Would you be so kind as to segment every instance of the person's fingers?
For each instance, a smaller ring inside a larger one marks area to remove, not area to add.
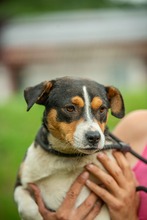
[[[99,198],[95,204],[94,204],[93,208],[89,213],[85,219],[86,220],[96,219],[94,218],[100,213],[103,203]]]
[[[82,218],[86,217],[93,208],[98,198],[93,192],[89,194],[89,195],[83,203],[78,207],[77,211]]]
[[[33,193],[36,203],[40,206],[40,205],[43,206],[44,206],[44,204],[42,200],[40,191],[38,187],[34,184],[33,183],[29,183],[29,188],[31,188],[31,190]]]
[[[125,160],[124,156],[119,152],[118,151],[120,158],[119,156],[118,162],[116,159],[116,161],[112,159],[104,153],[100,153],[97,155],[98,159],[103,165],[104,167],[110,174],[115,180],[119,186],[123,188],[126,182],[126,177],[125,177],[123,172],[121,168],[117,162],[121,163],[121,160]],[[124,163],[123,161],[122,163]]]
[[[87,180],[86,183],[87,187],[92,191],[99,197],[109,206],[109,205],[112,206],[116,204],[117,204],[117,198],[110,193],[109,192],[109,191],[104,188],[101,187],[93,182],[89,180]]]
[[[77,198],[83,187],[85,183],[89,176],[89,174],[86,170],[84,173],[80,174],[71,186],[68,192],[67,193],[65,198],[61,206],[60,205],[60,209],[64,209],[65,208],[69,210],[73,208],[73,207],[76,202]]]
[[[110,158],[110,157],[103,153],[99,154],[97,156],[100,161],[104,166],[108,172],[108,174],[109,172],[121,188],[122,187],[123,187],[126,182],[126,179],[125,179],[122,171],[117,162],[117,161],[114,160]],[[120,159],[121,161],[121,158]]]
[[[30,192],[34,194],[33,195],[37,196],[40,195],[40,191],[38,187],[33,183],[29,183],[28,186]]]
[[[133,173],[129,164],[126,158],[122,153],[118,151],[114,151],[113,154],[116,160],[122,171],[124,175],[127,179],[128,180],[132,180],[133,176]]]
[[[101,183],[102,181],[103,185],[105,185],[106,188],[114,194],[114,195],[118,193],[119,189],[119,187],[117,183],[114,178],[103,170],[92,164],[90,164],[86,166],[86,169],[95,175],[100,181]]]

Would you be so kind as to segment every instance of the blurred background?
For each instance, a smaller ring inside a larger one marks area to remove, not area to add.
[[[27,86],[34,85],[42,81],[56,78],[62,76],[70,76],[91,78],[102,84],[109,85],[113,85],[119,88],[123,95],[126,107],[126,113],[136,109],[147,108],[147,0],[103,0],[99,1],[95,0],[47,0],[29,0],[24,1],[14,0],[3,0],[0,4],[0,181],[0,219],[19,219],[17,212],[16,206],[13,200],[13,189],[18,168],[27,148],[32,142],[41,122],[43,107],[39,106],[35,106],[29,113],[26,113],[26,105],[23,98],[23,91]],[[118,120],[110,116],[109,125],[111,130],[118,122]]]

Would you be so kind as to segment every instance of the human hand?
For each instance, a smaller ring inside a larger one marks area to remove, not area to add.
[[[88,188],[92,191],[106,203],[108,207],[110,214],[112,220],[136,220],[138,219],[137,215],[137,211],[139,204],[139,197],[137,192],[136,194],[136,182],[132,171],[127,160],[123,154],[120,152],[116,151],[112,153],[117,161],[113,161],[104,153],[98,153],[97,157],[104,167],[108,172],[108,173],[104,172],[103,170],[92,164],[87,165],[86,167],[88,171],[96,176],[104,184],[105,188],[101,187],[93,182],[89,180],[85,181]]]
[[[40,191],[38,187],[34,184],[29,183],[29,186],[33,192],[34,194],[35,200],[38,205],[39,211],[42,216],[44,220],[65,220],[63,219],[74,220],[76,219],[81,220],[92,220],[97,216],[100,211],[102,204],[101,200],[92,192],[90,194],[87,198],[79,207],[75,208],[75,206],[76,200],[82,189],[85,184],[85,183],[89,176],[89,172],[85,172],[78,176],[78,177],[72,185],[67,193],[65,198],[63,202],[56,212],[52,212],[48,210],[45,206],[41,197]]]

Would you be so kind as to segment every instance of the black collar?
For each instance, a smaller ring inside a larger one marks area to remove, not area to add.
[[[40,145],[44,150],[50,153],[54,154],[58,156],[65,157],[80,157],[87,156],[87,154],[82,153],[78,153],[68,154],[58,151],[52,148],[52,145],[49,143],[48,138],[49,133],[46,127],[44,126],[42,126],[39,130],[37,134],[35,139],[35,143]],[[103,147],[105,148],[97,150],[98,153],[100,151],[114,149],[119,150],[123,152],[129,152],[136,157],[141,160],[145,163],[147,164],[147,159],[146,159],[142,157],[138,154],[127,144],[123,142],[114,135],[111,133],[110,133],[108,129],[107,129],[105,133],[106,141],[107,139],[108,144]]]
[[[79,153],[71,154],[66,154],[62,152],[57,151],[52,148],[50,143],[49,142],[47,138],[49,133],[47,129],[43,125],[38,132],[38,133],[35,139],[35,142],[38,144],[46,151],[53,154],[64,157],[82,157],[88,155],[86,154]],[[137,153],[127,144],[123,142],[111,133],[108,131],[107,135],[106,133],[106,138],[109,144],[104,146],[104,148],[100,150],[104,150],[115,149],[119,150],[123,152],[128,152],[130,153],[142,161],[146,164],[147,164],[147,159],[142,157]],[[137,186],[136,189],[136,191],[143,191],[147,193],[147,187],[143,186]],[[53,211],[55,210],[50,210]],[[98,151],[100,151],[99,149]]]
[[[68,154],[58,151],[52,148],[52,145],[49,143],[48,138],[49,133],[47,129],[43,126],[39,129],[39,130],[37,134],[35,139],[35,143],[40,145],[43,149],[49,153],[55,154],[55,155],[63,157],[82,157],[88,155],[83,153],[78,153]]]

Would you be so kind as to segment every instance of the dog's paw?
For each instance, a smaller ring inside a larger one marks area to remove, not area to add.
[[[28,203],[26,207],[19,207],[19,214],[22,220],[43,220],[43,219],[38,210],[37,204],[36,206],[35,206],[31,204],[31,206],[28,206]]]
[[[40,213],[39,212],[38,207],[34,200],[31,196],[29,191],[25,189],[21,186],[20,186],[16,188],[14,194],[14,198],[18,206],[18,211],[20,216],[22,220],[43,220],[43,219]]]

